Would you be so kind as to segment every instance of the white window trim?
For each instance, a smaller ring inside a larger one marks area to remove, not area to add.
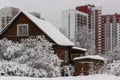
[[[28,24],[17,24],[17,36],[28,36],[29,30]],[[27,26],[27,35],[19,35],[19,26]]]

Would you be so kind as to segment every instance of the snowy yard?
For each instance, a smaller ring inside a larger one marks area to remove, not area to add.
[[[51,78],[39,78],[25,77],[11,77],[13,76],[9,77],[3,77],[5,76],[2,77],[1,75],[0,80],[120,80],[120,77],[118,77],[110,75],[103,74],[101,75],[94,75],[84,76],[70,77],[65,77]]]

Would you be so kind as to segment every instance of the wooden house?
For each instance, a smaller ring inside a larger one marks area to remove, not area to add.
[[[8,25],[1,31],[0,35],[0,39],[5,38],[9,39],[7,40],[17,41],[15,42],[20,42],[21,38],[22,39],[28,38],[32,36],[36,37],[34,36],[44,35],[48,41],[52,42],[54,44],[53,47],[56,54],[57,52],[58,57],[63,61],[63,63],[67,62],[70,58],[69,59],[71,51],[71,47],[75,45],[60,32],[51,24],[43,20],[39,19],[34,16],[23,11],[20,11],[10,23],[8,23]]]

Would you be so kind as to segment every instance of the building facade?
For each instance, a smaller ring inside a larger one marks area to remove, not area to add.
[[[115,13],[117,14],[107,15],[103,15],[102,14],[101,21],[102,19],[101,26],[103,29],[102,34],[104,34],[104,37],[103,37],[105,44],[104,42],[105,47],[101,47],[106,50],[105,51],[106,53],[113,50],[115,47],[120,46],[120,14]]]
[[[70,39],[74,44],[75,42],[75,45],[79,47],[86,48],[87,36],[87,28],[88,26],[87,21],[88,15],[85,13],[75,10],[66,10],[62,12],[62,27],[64,35]]]
[[[100,43],[102,42],[101,35],[101,7],[97,7],[93,5],[86,5],[82,6],[77,6],[76,9],[77,10],[85,13],[88,14],[88,37],[89,41],[88,39],[89,46],[88,50],[89,48],[89,53],[96,54],[102,54],[101,45]]]

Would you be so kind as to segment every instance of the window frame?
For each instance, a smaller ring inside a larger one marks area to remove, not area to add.
[[[28,24],[17,24],[17,36],[28,36],[29,35],[28,32],[29,34]],[[24,26],[28,27],[26,28],[27,32],[27,34],[25,35],[23,35],[23,26]],[[19,27],[22,27],[22,34],[18,33],[20,32]]]

